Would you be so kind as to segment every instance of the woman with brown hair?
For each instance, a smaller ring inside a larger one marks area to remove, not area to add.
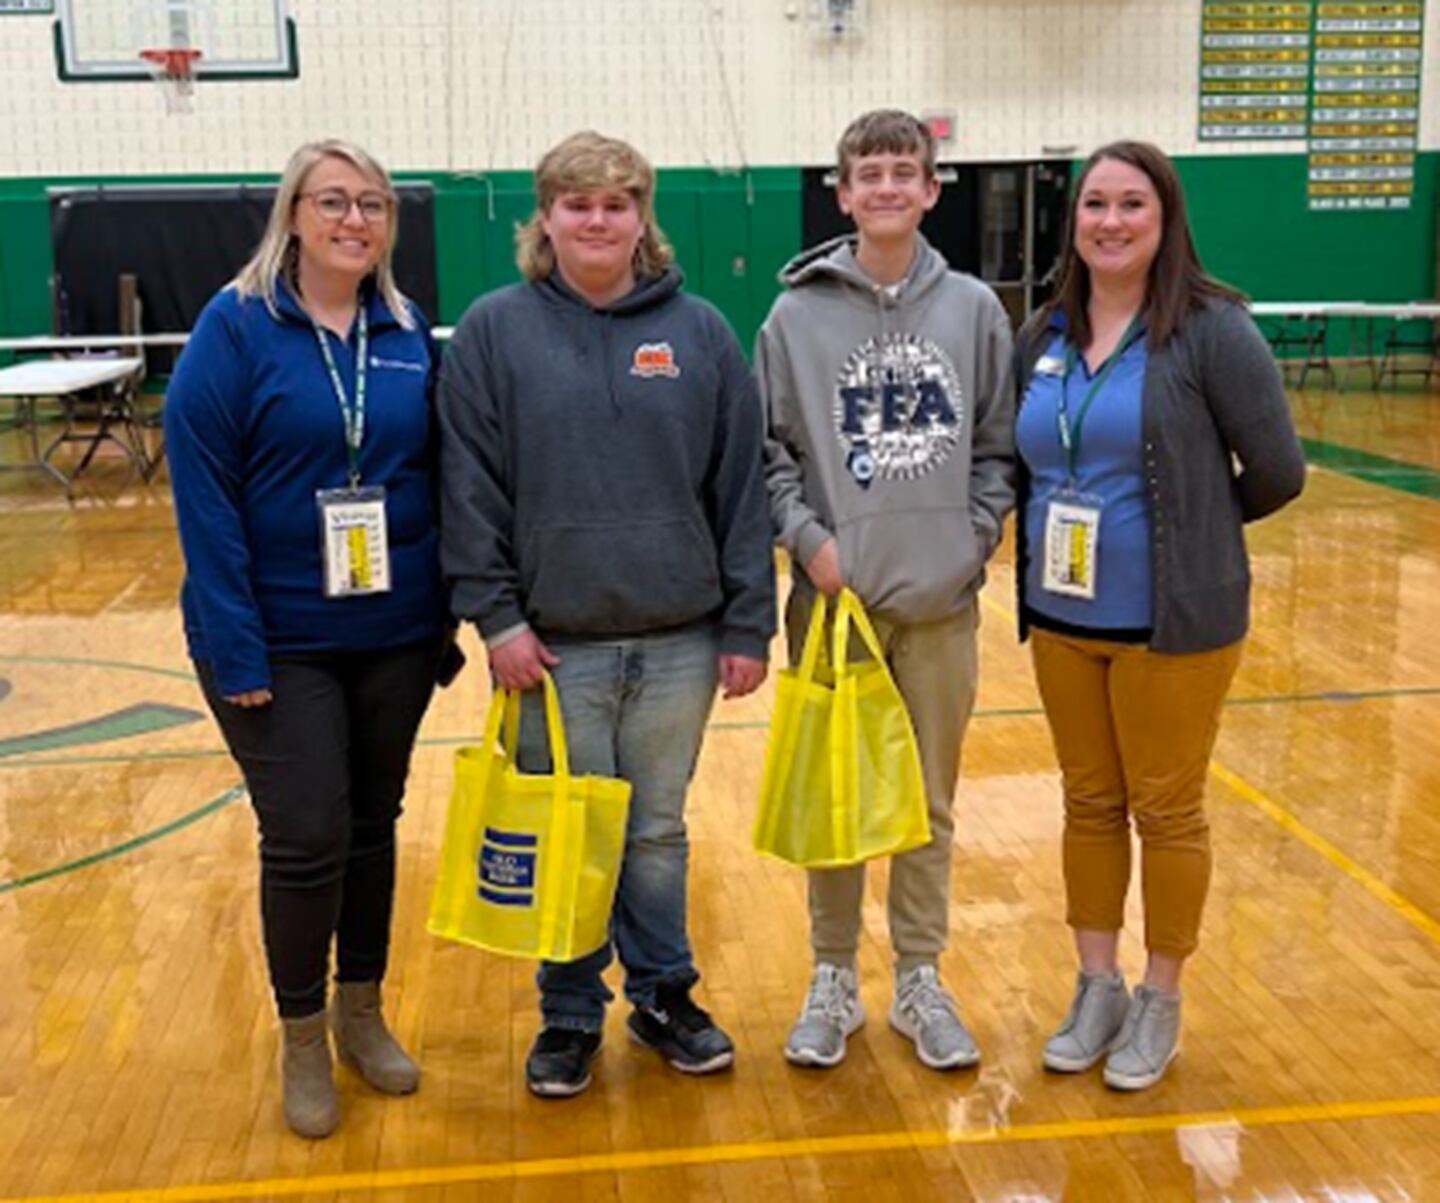
[[[1208,276],[1198,260],[1175,168],[1154,145],[1125,141],[1100,148],[1083,165],[1076,187],[1057,296],[1027,323],[1017,340],[1019,511],[1017,563],[1023,636],[1031,634],[1035,670],[1062,773],[1065,802],[1063,855],[1068,921],[1081,967],[1071,1010],[1043,1052],[1047,1069],[1077,1073],[1106,1058],[1105,1082],[1118,1090],[1145,1089],[1159,1081],[1178,1050],[1182,964],[1195,948],[1212,865],[1202,792],[1224,697],[1239,662],[1249,614],[1249,568],[1242,526],[1282,507],[1302,491],[1304,464],[1278,371],[1239,294]],[[1132,999],[1117,965],[1117,947],[1130,875],[1132,817],[1141,842],[1147,967]]]
[[[455,618],[474,621],[485,643],[495,683],[506,690],[533,690],[548,669],[560,695],[573,772],[625,778],[634,789],[609,942],[576,962],[542,964],[539,975],[543,1026],[525,1063],[528,1088],[542,1097],[570,1097],[587,1087],[610,993],[601,977],[616,951],[624,967],[630,1035],[684,1073],[703,1074],[729,1067],[735,1054],[729,1037],[690,996],[699,978],[687,933],[685,799],[718,683],[728,698],[750,693],[763,681],[775,607],[768,510],[761,468],[762,419],[756,386],[733,332],[711,305],[686,295],[654,213],[654,172],[643,156],[624,142],[588,132],[569,137],[544,155],[536,173],[537,213],[518,235],[518,262],[526,281],[473,303],[456,328],[441,379],[443,559]],[[544,772],[548,760],[536,693],[526,695],[517,757],[523,770]]]

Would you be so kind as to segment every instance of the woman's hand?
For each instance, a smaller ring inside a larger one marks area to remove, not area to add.
[[[260,689],[233,695],[223,695],[226,702],[246,709],[262,707],[270,704],[273,700],[272,691],[268,689]]]

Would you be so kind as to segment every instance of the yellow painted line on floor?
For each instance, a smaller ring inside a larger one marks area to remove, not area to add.
[[[1436,943],[1440,945],[1440,922],[1361,865],[1339,848],[1307,826],[1295,816],[1220,762],[1212,760],[1209,767],[1212,775],[1243,799],[1261,811],[1281,828],[1343,872],[1368,892]]]
[[[428,1187],[498,1181],[563,1178],[604,1173],[632,1172],[663,1168],[709,1166],[794,1158],[839,1156],[962,1146],[1005,1145],[1169,1133],[1185,1128],[1235,1124],[1252,1129],[1277,1126],[1440,1115],[1440,1095],[1407,1098],[1057,1122],[978,1131],[936,1131],[864,1133],[832,1137],[660,1149],[505,1162],[361,1172],[81,1194],[11,1197],[0,1203],[159,1203],[284,1197],[309,1193],[338,1193]]]
[[[985,589],[979,593],[979,599],[983,607],[998,616],[1013,628],[1017,621],[1015,613],[1007,607],[993,600]]]
[[[1285,831],[1344,873],[1369,893],[1436,943],[1440,945],[1440,922],[1364,867],[1331,842],[1307,826],[1296,816],[1220,762],[1212,759],[1209,766],[1210,773],[1244,800],[1257,808]],[[980,599],[985,607],[1013,624],[1016,619],[1013,611],[981,592]]]

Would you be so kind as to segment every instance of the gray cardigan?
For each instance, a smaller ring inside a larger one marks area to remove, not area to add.
[[[1250,571],[1241,526],[1278,510],[1301,493],[1306,468],[1278,370],[1267,345],[1244,308],[1228,301],[1209,300],[1188,316],[1164,347],[1149,350],[1142,395],[1142,433],[1152,534],[1153,624],[1149,648],[1162,653],[1189,653],[1222,647],[1243,637],[1248,627]],[[1064,321],[1042,309],[1021,328],[1016,347],[1017,408],[1022,405],[1037,361]],[[1024,513],[1031,496],[1031,480],[1022,458],[1017,465],[1017,577],[1021,639],[1028,633],[1024,602],[1026,548]]]

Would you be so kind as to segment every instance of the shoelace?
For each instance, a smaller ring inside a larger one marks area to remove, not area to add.
[[[910,1013],[923,1026],[934,1019],[943,1017],[951,1019],[958,1023],[959,1019],[955,1004],[935,977],[930,974],[917,974],[914,980],[907,982],[899,1000],[901,1010]]]
[[[843,1022],[848,1006],[846,990],[838,972],[818,974],[807,995],[804,1009],[807,1018],[813,1016],[837,1023]]]

